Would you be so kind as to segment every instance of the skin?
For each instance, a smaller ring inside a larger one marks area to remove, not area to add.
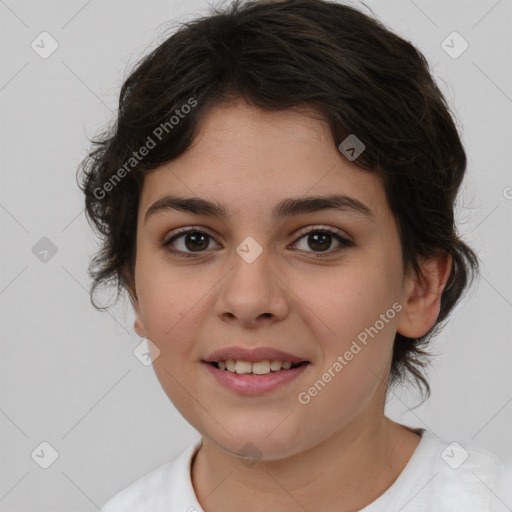
[[[196,140],[186,153],[150,173],[145,180],[138,210],[137,252],[132,295],[136,333],[151,340],[161,353],[152,363],[161,385],[178,410],[203,437],[203,443],[194,460],[191,475],[197,498],[206,512],[260,510],[263,497],[266,510],[295,511],[355,511],[371,503],[397,479],[420,441],[420,435],[384,417],[386,389],[395,332],[414,338],[425,334],[434,324],[439,312],[441,294],[449,275],[451,258],[438,256],[422,263],[424,280],[403,271],[399,236],[380,180],[375,173],[365,172],[343,157],[331,140],[327,122],[290,110],[270,113],[238,100],[211,108],[203,119]],[[247,397],[221,387],[200,362],[214,350],[232,345],[271,346],[311,361],[300,377],[270,393]],[[366,204],[375,215],[374,223],[357,213],[332,210],[304,214],[273,223],[269,212],[280,199],[308,195],[327,195],[335,192],[347,194]],[[305,391],[349,348],[357,335],[376,322],[396,301],[403,307],[306,406],[297,401],[298,393]],[[171,210],[158,213],[143,222],[147,208],[168,193],[217,201],[234,213],[228,220]],[[194,254],[190,259],[174,256],[161,245],[180,227],[194,226],[212,236],[206,249],[194,253],[195,244],[186,246],[186,235],[174,242],[174,248]],[[312,259],[321,251],[298,231],[303,227],[335,229],[355,244],[337,251],[340,244],[333,237],[330,248],[319,258]],[[248,235],[256,239],[264,252],[249,265],[235,250]],[[237,454],[248,441],[260,452],[255,464],[249,464]]]

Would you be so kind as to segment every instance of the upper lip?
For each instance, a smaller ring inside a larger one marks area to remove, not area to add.
[[[205,362],[214,362],[230,360],[238,360],[252,362],[262,361],[266,360],[285,361],[293,363],[299,363],[306,360],[285,352],[268,347],[245,348],[241,346],[232,346],[216,350],[204,359]]]

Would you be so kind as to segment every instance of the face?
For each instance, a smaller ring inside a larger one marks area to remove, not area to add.
[[[158,379],[172,402],[193,427],[226,451],[236,454],[248,441],[255,445],[263,458],[278,459],[308,450],[329,438],[382,417],[385,389],[395,333],[399,328],[408,289],[402,271],[401,249],[397,229],[378,175],[360,169],[343,157],[333,143],[326,123],[292,111],[270,113],[238,101],[213,108],[203,120],[198,138],[185,154],[147,175],[139,204],[135,277],[137,334],[147,337],[161,351],[153,363]],[[346,196],[366,206],[368,213],[354,208],[304,209],[273,216],[275,206],[285,200],[336,195]],[[169,195],[185,198],[199,198],[222,206],[229,215],[225,217],[162,206],[162,198]],[[231,359],[250,363],[235,363],[237,371],[268,372],[268,360],[288,360],[301,364],[264,375],[231,373],[205,361]],[[178,233],[179,229],[189,229],[189,234]],[[159,200],[161,208],[152,207]]]

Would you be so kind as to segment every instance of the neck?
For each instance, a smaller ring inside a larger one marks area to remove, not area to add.
[[[308,450],[284,459],[258,461],[253,465],[246,465],[238,457],[228,454],[207,437],[203,437],[203,443],[196,456],[192,468],[192,480],[197,497],[206,512],[229,512],[233,511],[255,512],[261,510],[262,498],[267,508],[290,512],[309,510],[346,512],[362,509],[376,499],[389,488],[403,470],[420,441],[421,436],[383,416],[374,422],[360,421],[347,426],[328,439]]]

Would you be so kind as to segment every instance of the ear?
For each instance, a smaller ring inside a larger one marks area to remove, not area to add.
[[[147,336],[145,325],[139,303],[135,288],[135,285],[132,278],[128,276],[127,281],[127,289],[133,309],[135,314],[134,329],[137,334],[145,339]]]
[[[422,276],[418,276],[411,270],[405,279],[404,286],[404,307],[396,330],[405,337],[417,338],[426,334],[435,323],[439,315],[441,296],[450,275],[453,259],[449,253],[437,254],[420,263]]]
[[[132,300],[132,304],[134,311],[135,315],[134,328],[135,332],[141,337],[146,338],[147,336],[146,330],[143,318],[141,313],[140,306],[137,299]]]

